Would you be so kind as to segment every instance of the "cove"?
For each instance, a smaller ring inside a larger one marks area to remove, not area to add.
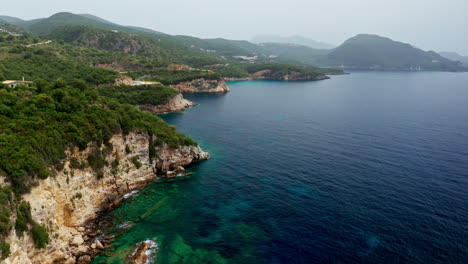
[[[468,188],[468,79],[467,73],[405,72],[354,72],[350,75],[334,76],[331,80],[314,82],[284,82],[262,81],[228,83],[232,92],[225,94],[187,94],[186,98],[200,105],[182,112],[161,116],[169,123],[177,126],[179,131],[197,140],[213,158],[189,168],[193,175],[190,180],[171,183],[153,183],[106,216],[113,222],[105,233],[117,235],[113,247],[94,259],[92,263],[123,263],[135,244],[148,239],[155,239],[159,246],[157,263],[451,263],[464,263],[468,254],[467,243],[468,202],[466,192]]]

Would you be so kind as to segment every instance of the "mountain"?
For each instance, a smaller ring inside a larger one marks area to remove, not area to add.
[[[432,51],[424,51],[405,43],[394,41],[388,38],[382,37],[375,35],[361,34],[347,40],[342,44],[321,58],[317,60],[318,64],[324,66],[349,68],[354,69],[391,70],[427,70],[450,71],[461,71],[466,69],[458,62],[447,59]]]
[[[331,49],[335,47],[334,45],[326,43],[313,40],[305,37],[299,36],[290,36],[286,37],[275,35],[256,35],[251,41],[254,43],[276,43],[291,44],[295,44],[299,45],[306,46],[316,49]]]
[[[410,45],[374,35],[359,35],[348,40],[338,47],[331,49],[319,49],[311,47],[331,47],[326,45],[317,45],[316,41],[297,36],[285,38],[268,36],[260,36],[254,39],[258,42],[271,41],[259,44],[241,40],[231,40],[219,38],[213,39],[203,39],[187,36],[175,36],[144,28],[120,25],[89,14],[77,14],[62,12],[49,17],[29,21],[7,16],[0,16],[4,21],[22,28],[36,36],[40,36],[55,40],[61,40],[71,44],[113,51],[121,51],[148,58],[157,64],[178,63],[200,68],[212,69],[233,75],[228,77],[238,77],[246,74],[245,67],[236,67],[244,63],[280,63],[293,64],[311,67],[319,66],[330,68],[337,67],[357,69],[389,70],[424,70],[457,71],[466,70],[461,63],[447,59],[432,51],[427,52],[416,48]],[[219,65],[229,64],[229,70],[219,69]],[[275,41],[283,41],[281,44]],[[285,43],[293,41],[297,43]]]
[[[26,21],[15,17],[7,16],[0,15],[0,20],[2,20],[4,22],[15,25],[20,26],[20,25],[24,25],[26,22]]]
[[[332,50],[322,49],[315,49],[308,46],[294,44],[278,43],[261,43],[262,48],[272,54],[271,56],[276,56],[279,62],[290,63],[295,63],[303,65],[316,65],[315,61],[329,53]]]
[[[468,67],[468,56],[463,56],[455,52],[439,52],[439,55],[448,59],[456,61],[460,61],[463,65]]]
[[[101,29],[111,30],[129,33],[152,33],[156,34],[160,32],[137,27],[129,27],[116,24],[93,15],[85,14],[75,14],[67,12],[62,12],[53,15],[47,18],[43,18],[31,20],[23,20],[18,18],[6,16],[0,16],[1,19],[9,23],[23,28],[31,32],[36,35],[45,36],[49,34],[58,28],[67,25],[83,25],[90,26]]]

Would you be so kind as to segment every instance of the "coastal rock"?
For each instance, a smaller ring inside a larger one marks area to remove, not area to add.
[[[96,240],[95,245],[96,248],[100,249],[104,249],[104,247],[100,241],[98,240]]]
[[[150,112],[155,114],[173,112],[179,112],[196,105],[192,102],[184,98],[182,94],[178,94],[167,103],[162,105],[139,105],[138,107],[142,110]]]
[[[73,246],[79,246],[83,244],[84,242],[84,240],[81,235],[78,235],[74,237],[73,238],[70,244]]]
[[[133,85],[134,83],[133,79],[131,77],[122,75],[123,76],[120,76],[116,79],[114,84],[117,85]]]
[[[177,91],[181,93],[222,93],[229,92],[229,88],[224,80],[214,80],[208,79],[200,78],[189,81],[183,82],[174,85],[170,85],[170,87]]]
[[[143,264],[148,263],[148,262],[153,256],[151,255],[156,254],[158,247],[155,241],[151,240],[147,240],[140,243],[137,248],[129,257],[129,263],[132,264]]]
[[[252,77],[224,77],[223,79],[226,81],[249,81],[253,79]]]
[[[90,255],[83,255],[79,257],[76,263],[79,264],[86,264],[90,263],[92,259]]]
[[[96,248],[106,248],[103,244],[94,239],[83,240],[84,235],[90,238],[98,236],[98,232],[81,228],[97,217],[110,204],[122,199],[124,195],[140,189],[152,182],[157,180],[157,174],[164,174],[167,170],[206,159],[210,156],[198,146],[189,146],[171,147],[166,144],[156,147],[157,159],[151,159],[149,153],[150,142],[158,139],[154,137],[141,133],[131,133],[127,135],[114,135],[111,139],[112,151],[107,152],[105,159],[109,165],[102,168],[103,178],[99,179],[94,171],[89,167],[82,169],[74,169],[70,164],[70,159],[74,158],[84,162],[95,145],[90,144],[88,148],[82,151],[77,148],[66,151],[67,157],[64,161],[64,169],[60,171],[55,171],[55,176],[40,181],[31,189],[30,193],[23,195],[24,200],[30,203],[34,221],[45,226],[51,237],[46,249],[35,249],[33,239],[28,235],[19,238],[13,230],[5,240],[10,244],[11,255],[1,263],[8,264],[37,264],[66,263],[69,259],[78,260],[88,264],[89,260],[85,255],[93,256],[98,250],[91,248],[94,242]],[[143,166],[136,167],[132,160],[136,155]],[[111,163],[115,160],[119,160],[117,168],[112,168]],[[120,173],[112,173],[116,170]]]
[[[180,166],[184,166],[191,163],[209,159],[209,153],[205,152],[198,146],[182,146],[176,151],[167,144],[165,143],[157,149],[157,156],[156,169],[161,173],[166,173],[169,171],[174,171]]]

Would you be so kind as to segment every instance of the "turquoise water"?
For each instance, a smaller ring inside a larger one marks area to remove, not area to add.
[[[152,184],[109,215],[114,224],[107,231],[118,236],[113,243],[115,248],[96,258],[92,263],[122,263],[138,242],[153,238],[159,243],[158,263],[466,263],[468,256],[467,242],[468,202],[468,73],[400,73],[357,72],[347,76],[335,76],[330,80],[315,82],[234,82],[229,84],[231,92],[224,95],[203,94],[185,96],[199,105],[182,113],[164,115],[165,119],[179,130],[197,140],[212,156],[211,160],[189,167],[194,174],[191,180],[172,183]],[[133,221],[129,229],[119,225]]]

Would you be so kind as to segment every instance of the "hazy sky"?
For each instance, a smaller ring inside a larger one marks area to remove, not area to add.
[[[446,51],[456,51],[468,56],[468,0],[292,0],[122,0],[82,0],[78,1],[60,0],[1,0],[0,13],[27,19],[46,17],[61,11],[67,11],[75,13],[90,13],[119,24],[141,26],[172,34],[181,34],[202,37],[222,37],[232,39],[249,39],[258,34],[299,35],[337,45],[350,37],[359,33],[371,33],[410,43],[425,50]]]

